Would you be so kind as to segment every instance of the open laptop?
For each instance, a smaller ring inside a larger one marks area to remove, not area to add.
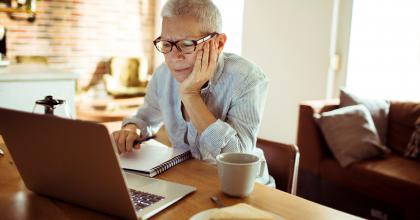
[[[100,124],[45,115],[35,114],[0,108],[0,132],[23,180],[27,188],[39,194],[59,199],[115,216],[130,219],[147,219],[197,189],[193,187],[125,172],[121,169],[115,144],[105,127]]]

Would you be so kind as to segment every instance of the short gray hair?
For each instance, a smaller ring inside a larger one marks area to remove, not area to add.
[[[222,18],[219,10],[214,4],[211,0],[168,0],[162,9],[161,14],[162,17],[185,16],[191,16],[197,19],[199,24],[201,24],[201,31],[210,33],[212,32],[216,32],[220,33],[222,30]]]

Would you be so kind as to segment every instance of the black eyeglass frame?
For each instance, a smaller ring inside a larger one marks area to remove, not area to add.
[[[166,40],[165,41],[171,44],[171,47],[169,51],[167,52],[163,52],[158,48],[157,44],[162,41],[160,36],[153,41],[154,46],[155,46],[158,51],[164,54],[168,53],[172,51],[174,46],[178,49],[181,53],[188,54],[195,52],[198,45],[202,43],[207,41],[213,37],[218,35],[220,33],[214,32],[202,38],[195,40],[190,40],[194,45],[194,50],[191,52],[183,52],[182,49],[177,46],[177,43],[185,40],[189,40],[190,39],[185,39],[176,41],[172,41]]]

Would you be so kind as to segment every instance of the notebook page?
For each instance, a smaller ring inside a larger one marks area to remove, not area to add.
[[[167,161],[189,150],[183,149],[169,147],[157,141],[157,140],[152,139],[142,143],[140,150],[134,150],[131,152],[120,155],[120,159],[121,167],[127,169],[136,170],[146,172],[150,172],[154,168]]]

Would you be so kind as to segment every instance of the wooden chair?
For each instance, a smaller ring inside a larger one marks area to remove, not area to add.
[[[296,195],[297,182],[299,161],[300,154],[298,149],[296,145],[292,145],[279,143],[258,138],[257,141],[257,147],[261,148],[264,152],[268,167],[270,175],[275,179],[276,183],[276,188],[283,191]]]

